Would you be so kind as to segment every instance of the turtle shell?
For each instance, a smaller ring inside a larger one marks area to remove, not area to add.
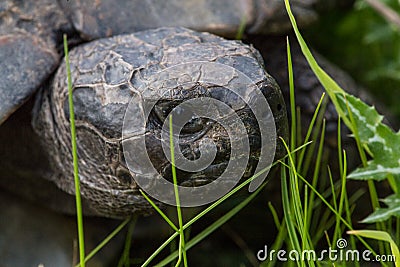
[[[57,2],[50,0],[28,0],[24,1],[2,0],[0,4],[0,70],[2,82],[0,84],[0,125],[30,97],[51,74],[58,65],[60,57],[57,52],[57,45],[60,41],[62,32],[72,32],[72,28],[67,18],[61,10]]]
[[[283,33],[291,29],[290,23],[285,10],[284,1],[268,0],[220,0],[216,1],[204,0],[191,0],[187,1],[175,0],[166,0],[162,1],[154,0],[143,1],[137,0],[99,0],[95,2],[88,0],[78,0],[74,1],[61,1],[60,3],[67,12],[75,28],[85,40],[89,40],[161,27],[185,27],[199,31],[205,31],[228,37],[234,37],[243,22],[246,26],[246,31],[251,34],[258,33]],[[292,9],[298,20],[299,26],[305,26],[316,20],[318,16],[316,11],[318,0],[291,0]],[[324,1],[324,5],[331,5],[334,0]]]

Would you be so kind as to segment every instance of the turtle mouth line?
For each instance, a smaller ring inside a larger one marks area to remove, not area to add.
[[[176,168],[176,176],[178,185],[182,186],[191,187],[195,187],[205,185],[214,181],[220,177],[223,174],[228,164],[227,162],[221,163],[213,164],[200,171],[196,172],[190,172],[186,171]],[[171,165],[167,165],[161,173],[164,178],[173,183],[172,169]]]

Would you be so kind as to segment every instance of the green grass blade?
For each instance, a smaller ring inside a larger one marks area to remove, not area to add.
[[[339,201],[338,214],[342,215],[344,206],[345,198],[347,198],[346,189],[347,162],[346,153],[347,152],[343,151],[343,162],[344,164],[341,179],[341,190],[340,197]],[[334,232],[334,241],[341,237],[340,236],[341,231],[339,230],[340,228],[340,220],[341,219],[337,218]]]
[[[395,133],[389,128],[381,122],[382,118],[375,110],[374,108],[367,105],[360,100],[348,94],[320,67],[310,51],[302,36],[298,28],[290,7],[289,0],[285,0],[285,6],[291,23],[303,54],[306,58],[311,68],[325,89],[335,107],[337,112],[345,124],[351,131],[355,138],[363,166],[352,173],[353,177],[360,174],[366,176],[370,180],[372,175],[374,179],[383,179],[387,178],[387,174],[391,174],[399,175],[400,171],[398,158],[398,154],[399,149],[392,149],[392,147],[399,148],[400,133]],[[368,185],[370,194],[370,198],[374,209],[379,208],[378,196],[373,181],[368,180]],[[376,139],[372,141],[369,135],[371,128],[371,122],[374,127],[373,135],[380,138],[384,141]],[[382,146],[390,151],[396,151],[395,157],[388,157],[387,150],[382,154]],[[378,230],[386,230],[386,225],[378,222],[377,225]],[[374,158],[368,165],[365,151]],[[382,172],[377,163],[381,160],[380,165],[385,167],[390,166]],[[386,147],[384,143],[390,143],[391,147]],[[381,242],[379,251],[383,251]],[[353,117],[352,113],[353,109],[356,113]]]
[[[274,207],[271,202],[268,202],[268,206],[272,214],[273,222],[274,220],[275,225],[277,228],[278,230],[281,226],[281,223],[278,216],[276,209]]]
[[[398,247],[391,237],[388,233],[383,231],[367,230],[353,230],[346,233],[364,237],[368,238],[371,238],[377,240],[389,242],[393,254],[395,258],[395,263],[396,267],[400,267],[400,253]]]
[[[169,225],[174,231],[179,232],[179,230],[175,225],[169,218],[154,202],[140,189],[139,191],[143,196],[152,206],[162,217]]]
[[[173,134],[173,130],[172,115],[170,115],[169,119],[170,141],[171,163],[173,180],[174,186],[174,190],[176,203],[177,213],[179,225],[179,257],[176,266],[179,266],[183,256],[183,258],[185,267],[187,266],[187,261],[185,245],[185,241],[182,215],[180,203],[178,186],[177,181],[176,169],[175,164],[175,155],[174,151]]]
[[[313,162],[314,156],[316,152],[317,147],[317,143],[316,141],[321,134],[321,128],[323,123],[326,106],[327,101],[324,101],[324,95],[323,93],[315,111],[313,117],[307,130],[307,135],[306,135],[304,143],[310,139],[314,141],[307,150],[302,150],[299,157],[299,161],[297,167],[300,174],[306,175],[309,171],[309,169],[313,166]]]
[[[276,161],[270,166],[265,168],[259,172],[237,186],[228,193],[218,200],[209,206],[186,223],[183,227],[184,230],[191,226],[194,223],[200,219],[206,214],[213,210],[223,202],[240,190],[266,171],[275,166],[280,161]],[[153,253],[141,266],[143,267],[148,266],[153,259],[180,233],[175,232],[158,248]],[[311,144],[311,142],[307,143],[300,146],[295,150],[291,152],[291,154],[296,153],[305,147]],[[286,154],[282,160],[288,156]]]
[[[121,257],[118,264],[118,267],[129,267],[130,263],[130,259],[129,257],[131,248],[132,240],[132,236],[135,224],[136,224],[136,217],[134,217],[131,221],[130,219],[130,223],[126,237],[124,249]]]
[[[290,242],[291,245],[293,249],[297,251],[301,251],[299,242],[294,225],[294,220],[293,215],[291,210],[291,206],[289,196],[287,181],[286,173],[284,168],[282,168],[281,173],[282,196],[282,202],[284,214],[285,223]]]
[[[80,183],[78,171],[78,163],[77,148],[76,137],[75,120],[73,100],[72,91],[72,83],[70,65],[69,61],[68,50],[67,36],[65,33],[63,36],[65,57],[67,74],[68,88],[68,95],[70,116],[70,120],[71,138],[73,159],[74,173],[75,192],[76,204],[77,217],[78,233],[79,246],[80,264],[83,267],[85,267],[85,249],[84,240],[83,217],[81,200],[80,187]]]
[[[188,250],[193,247],[224,224],[236,214],[243,208],[253,199],[257,196],[259,192],[263,189],[266,184],[265,182],[264,184],[259,187],[256,191],[249,196],[242,202],[212,224],[200,233],[193,238],[188,242],[187,241],[186,249]],[[159,263],[155,266],[164,266],[172,261],[177,257],[179,252],[177,250]]]
[[[271,167],[267,167],[251,177],[238,186],[236,187],[227,194],[212,204],[186,223],[183,227],[183,231],[189,227],[198,220],[218,206],[227,199],[244,187],[249,184],[252,180],[256,178],[270,168]],[[143,267],[148,266],[153,259],[176,237],[178,236],[179,232],[175,232],[145,261],[141,266]],[[277,164],[276,162],[271,165],[273,166]]]
[[[287,57],[289,85],[290,95],[290,100],[291,120],[291,135],[290,146],[291,150],[294,150],[297,145],[296,144],[296,132],[297,134],[296,127],[297,123],[296,122],[296,118],[295,113],[296,115],[295,99],[294,86],[293,69],[291,53],[289,40],[287,37]],[[292,156],[295,157],[295,155]]]
[[[299,106],[297,106],[296,109],[296,118],[295,116],[296,122],[296,140],[297,138],[296,144],[299,144],[306,143],[306,141],[302,142],[302,123],[301,114],[301,110]]]
[[[296,36],[300,45],[302,51],[311,68],[316,75],[318,79],[325,88],[331,100],[337,108],[339,104],[336,98],[336,94],[344,94],[345,92],[318,64],[312,54],[310,50],[306,44],[298,29],[296,21],[290,7],[289,0],[285,0],[285,4],[287,12]],[[351,129],[352,125],[342,110],[338,108],[338,112],[347,126]]]
[[[340,173],[340,177],[343,177],[343,164],[342,147],[341,129],[341,118],[339,115],[337,123],[337,146],[338,160]]]
[[[396,236],[396,240],[400,240],[400,218],[396,218],[396,232],[395,230]]]
[[[308,225],[304,218],[307,214],[302,204],[300,193],[300,188],[298,179],[298,175],[293,157],[291,155],[289,148],[284,140],[282,140],[283,144],[288,152],[289,170],[289,175],[290,181],[288,186],[286,177],[285,172],[282,172],[281,182],[282,186],[282,203],[285,216],[286,224],[288,228],[290,243],[296,251],[302,251],[306,249],[312,249],[312,244],[310,241],[310,236],[305,228]],[[305,266],[305,261],[296,262],[298,266]],[[315,262],[309,261],[306,263],[310,266],[315,266]],[[289,188],[291,189],[289,195]],[[298,240],[300,236],[301,240]],[[299,235],[298,237],[297,232]]]
[[[271,251],[273,250],[278,251],[283,245],[286,239],[287,235],[287,228],[285,222],[285,220],[284,219],[280,225],[278,234],[272,246],[271,247]],[[260,264],[260,267],[272,267],[276,265],[278,259],[276,257],[271,258],[267,261],[265,261]]]
[[[320,112],[321,106],[325,96],[325,93],[322,93],[321,97],[319,100],[317,107],[316,107],[312,118],[309,126],[303,143],[305,143],[309,142],[311,135],[312,132],[314,128],[314,125]],[[300,150],[300,155],[297,164],[297,168],[300,169],[300,167],[303,163],[303,161],[305,154],[306,150],[304,148],[301,152]],[[297,124],[301,125],[301,121],[300,120]],[[297,134],[300,136],[301,136],[301,132]]]
[[[96,253],[97,253],[114,237],[125,227],[130,220],[130,218],[127,218],[114,230],[98,245],[86,256],[85,261],[86,262],[87,262],[92,258],[94,257]],[[74,267],[79,267],[82,265],[78,264]]]
[[[154,251],[152,255],[147,258],[146,261],[140,266],[143,267],[148,266],[151,262],[166,246],[179,235],[179,232],[175,232],[160,246]]]
[[[348,229],[353,230],[352,225],[343,218],[332,206],[321,193],[308,182],[307,179],[306,179],[299,174],[298,175],[298,176],[310,189],[314,191],[315,194],[335,215],[339,217],[342,222]],[[360,237],[357,238],[362,242],[364,246],[368,249],[375,255],[376,255],[376,252]],[[292,167],[288,165],[283,162],[281,162],[283,166],[284,166],[289,169]]]
[[[325,121],[323,121],[323,124],[321,132],[319,145],[318,150],[317,157],[315,161],[315,167],[312,181],[312,185],[315,187],[317,186],[320,170],[323,151],[324,144],[325,130]],[[308,215],[306,219],[307,223],[306,225],[310,225],[311,223],[312,216],[314,207],[315,194],[311,191],[308,199],[308,203],[309,209],[307,212]]]
[[[247,19],[245,15],[243,15],[240,22],[239,27],[236,34],[235,39],[238,40],[242,40],[245,30],[246,26]]]

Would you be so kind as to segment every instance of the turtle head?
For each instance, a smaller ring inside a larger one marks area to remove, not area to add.
[[[179,187],[192,189],[212,185],[218,189],[231,188],[242,177],[249,177],[259,168],[259,161],[272,162],[277,142],[277,136],[286,136],[287,124],[283,99],[278,86],[265,71],[257,51],[239,42],[225,40],[215,36],[179,28],[167,28],[96,41],[76,47],[70,54],[73,86],[73,97],[77,139],[81,193],[97,213],[104,216],[123,217],[136,211],[149,212],[151,208],[141,195],[138,189],[158,188],[163,195],[172,194],[173,190],[163,190],[172,184],[171,159],[172,143],[174,146],[175,163]],[[34,128],[40,134],[52,165],[53,173],[49,178],[65,191],[73,195],[74,189],[67,82],[65,66],[61,65],[50,87],[44,89],[37,103]],[[179,41],[189,38],[198,42],[176,47],[164,46],[163,38],[171,38],[180,34]],[[185,206],[203,204],[204,193],[197,193],[196,197],[187,197],[200,200]],[[213,48],[212,58],[199,61],[197,57]],[[157,194],[149,194],[164,203],[172,203]],[[278,156],[283,155],[278,145]],[[225,177],[222,183],[214,183]]]

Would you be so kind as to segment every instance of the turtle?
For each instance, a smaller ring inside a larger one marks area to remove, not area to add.
[[[172,0],[164,2],[120,1],[118,5],[108,0],[96,1],[95,5],[89,1],[28,1],[6,0],[0,4],[0,50],[2,82],[0,86],[0,119],[2,140],[16,140],[2,143],[2,156],[8,159],[1,163],[2,176],[1,183],[4,187],[47,203],[55,209],[70,213],[74,211],[73,201],[69,200],[74,191],[71,173],[71,165],[65,78],[66,74],[64,66],[61,62],[61,33],[67,33],[70,37],[70,44],[75,47],[71,53],[74,82],[74,96],[78,121],[78,141],[80,145],[81,175],[86,213],[110,217],[123,217],[135,212],[147,213],[152,207],[139,195],[137,186],[124,162],[121,147],[109,140],[120,140],[121,124],[126,107],[140,76],[152,74],[167,66],[188,61],[200,60],[227,64],[253,77],[268,101],[274,115],[277,136],[287,137],[288,128],[284,102],[279,87],[271,76],[265,71],[262,57],[252,46],[193,30],[209,32],[227,37],[234,35],[241,23],[245,21],[247,35],[287,32],[290,26],[282,1],[200,1],[196,3]],[[302,26],[308,25],[317,18],[316,10],[321,7],[317,1],[292,1],[293,10]],[[171,168],[159,156],[159,142],[149,139],[147,143],[159,168],[166,176]],[[214,94],[209,89],[213,85],[195,85],[199,87],[185,97],[190,98]],[[182,183],[206,183],[206,176],[213,176],[209,171],[196,176],[196,180],[188,179]],[[199,154],[198,145],[194,140],[186,146],[187,154]],[[252,158],[257,159],[259,142],[255,136],[251,141]],[[179,89],[167,102],[175,103],[183,100]],[[277,156],[282,156],[284,152],[282,145],[277,142]],[[113,93],[104,90],[114,86],[122,89]],[[257,129],[255,119],[250,117],[246,120]],[[233,96],[226,95],[224,100],[229,102]],[[182,171],[180,176],[191,177],[186,172]],[[228,149],[225,141],[218,146]],[[163,110],[172,104],[162,103]],[[52,75],[59,64],[58,74]],[[221,158],[227,158],[224,154],[220,148]],[[173,28],[157,29],[162,26],[169,26]],[[37,99],[34,107],[32,94]],[[253,163],[248,166],[248,171],[254,167]],[[60,187],[66,194],[58,193]],[[202,128],[203,121],[196,126]],[[203,137],[205,130],[199,130]],[[215,135],[214,140],[223,137]],[[197,12],[191,12],[195,6]],[[271,59],[282,56],[274,55]]]
[[[291,27],[285,12],[283,1],[269,0],[235,1],[231,0],[211,1],[121,1],[101,0],[95,1],[5,0],[0,3],[0,72],[2,79],[0,83],[0,153],[2,160],[0,164],[1,187],[49,207],[55,211],[71,214],[75,213],[74,190],[72,183],[69,132],[69,112],[66,100],[66,71],[63,63],[62,36],[66,32],[70,43],[75,108],[76,108],[81,179],[83,183],[83,202],[85,215],[121,218],[136,213],[147,214],[152,212],[152,208],[140,195],[131,173],[123,162],[119,140],[121,132],[121,120],[132,97],[132,88],[140,88],[140,82],[167,67],[161,63],[173,64],[192,60],[212,62],[216,60],[252,77],[267,100],[273,112],[277,134],[287,139],[288,126],[284,99],[288,97],[285,57],[285,36]],[[161,154],[159,139],[160,120],[167,117],[165,113],[184,100],[213,95],[232,105],[233,96],[221,94],[210,84],[196,84],[189,93],[182,88],[161,101],[150,115],[151,119],[146,126],[151,134],[145,147],[152,149],[152,161],[167,177],[171,171]],[[293,51],[297,99],[305,113],[305,120],[309,119],[323,89],[307,67],[299,49],[295,47]],[[222,139],[219,154],[223,164],[227,146],[224,131],[216,126],[206,126],[210,121],[194,120],[187,126],[188,136],[197,136],[193,142],[181,145],[195,158],[199,152],[196,142],[208,134]],[[293,10],[301,28],[318,20],[318,11],[337,5],[342,1],[291,1]],[[246,106],[241,114],[249,133],[254,134],[250,154],[257,160],[259,141],[257,123]],[[318,57],[341,84],[359,94],[363,92],[345,73]],[[210,182],[211,172],[191,177],[178,169],[179,182],[186,186],[195,186]],[[328,133],[336,137],[336,115],[332,106],[328,104]],[[245,21],[248,46],[244,42],[225,39],[234,37],[242,23]],[[115,105],[106,109],[99,109],[97,105],[102,105],[111,99],[119,99],[121,105]],[[278,140],[276,157],[281,157],[285,151]],[[254,172],[254,162],[249,162],[246,178]],[[119,88],[114,94],[105,94],[102,88]],[[218,175],[221,170],[216,167],[214,175]],[[167,50],[169,57],[161,57]]]
[[[276,131],[276,158],[285,154],[279,136],[287,140],[288,127],[285,103],[278,84],[266,70],[282,59],[282,53],[267,55],[266,66],[260,53],[252,46],[239,41],[224,39],[234,35],[241,23],[246,22],[246,34],[283,34],[290,26],[282,1],[267,0],[239,1],[228,0],[218,1],[124,1],[99,0],[94,2],[81,0],[55,2],[50,0],[30,1],[7,0],[0,3],[0,50],[2,82],[0,89],[0,129],[1,143],[0,154],[3,159],[0,164],[1,185],[28,198],[38,200],[56,210],[68,213],[74,213],[72,163],[69,130],[69,109],[67,101],[66,71],[62,60],[62,33],[70,35],[72,73],[77,126],[80,175],[85,214],[117,218],[122,218],[135,213],[147,214],[152,211],[151,205],[141,195],[132,170],[127,166],[122,149],[122,130],[125,112],[132,98],[139,102],[145,97],[160,96],[145,125],[146,147],[150,152],[150,159],[159,173],[170,176],[171,166],[162,154],[160,141],[161,122],[172,109],[185,100],[211,96],[233,107],[243,121],[250,138],[250,160],[245,171],[244,178],[254,173],[260,154],[260,128],[249,107],[214,84],[200,83],[192,79],[190,88],[176,86],[165,96],[159,92],[143,90],[142,85],[156,74],[172,66],[190,62],[221,63],[251,77],[268,103],[273,115]],[[183,170],[178,170],[179,183],[187,187],[210,183],[224,171],[231,149],[225,131],[211,120],[194,119],[181,129],[187,140],[179,145],[186,157],[194,161],[201,153],[200,144],[205,136],[217,143],[216,158],[210,168],[191,176]],[[317,19],[318,1],[292,1],[292,8],[302,27]],[[316,85],[316,80],[300,73],[295,79],[306,77],[306,84],[298,90],[302,96],[304,108],[323,90]],[[185,76],[200,75],[198,69]],[[275,74],[287,67],[276,66]],[[342,75],[342,80],[347,81],[352,79]],[[333,73],[343,73],[333,68]],[[143,170],[137,171],[146,176]]]
[[[137,211],[144,213],[150,210],[150,206],[137,194],[131,194],[135,184],[126,166],[119,166],[123,157],[120,147],[97,142],[98,136],[111,140],[117,136],[121,126],[121,120],[127,105],[127,96],[120,92],[108,97],[123,99],[120,106],[114,105],[109,110],[97,107],[105,104],[106,93],[90,89],[83,93],[84,88],[90,88],[97,84],[126,87],[135,82],[140,72],[153,73],[160,70],[159,65],[169,65],[190,60],[216,60],[208,53],[214,53],[218,60],[253,76],[262,84],[261,89],[273,111],[278,136],[287,136],[287,122],[284,103],[278,84],[263,68],[274,74],[279,84],[284,85],[284,95],[288,96],[283,70],[282,37],[263,37],[259,34],[284,33],[291,27],[285,13],[283,3],[279,1],[200,1],[196,3],[197,13],[191,13],[193,6],[192,2],[169,1],[164,4],[152,2],[122,1],[117,6],[111,1],[97,1],[95,5],[86,1],[19,1],[5,0],[0,5],[0,49],[2,82],[0,86],[0,116],[2,140],[11,140],[2,144],[1,154],[7,159],[1,162],[2,186],[32,198],[36,198],[58,210],[73,214],[74,206],[70,196],[73,192],[69,151],[65,77],[65,69],[62,64],[54,77],[53,73],[61,62],[61,34],[67,33],[74,48],[71,55],[73,64],[73,75],[78,74],[75,86],[74,99],[77,104],[78,123],[91,125],[92,130],[81,137],[79,143],[101,156],[100,162],[81,170],[83,179],[101,171],[113,185],[108,184],[101,179],[88,181],[92,189],[82,187],[87,214],[115,217],[122,217]],[[310,71],[301,67],[296,79],[301,85],[298,92],[303,93],[300,102],[305,110],[311,112],[322,89],[310,75]],[[293,9],[303,27],[317,19],[318,1],[302,2],[292,1]],[[209,32],[228,37],[235,34],[244,17],[246,24],[246,32],[257,46],[264,47],[265,67],[261,55],[252,46],[193,30]],[[343,72],[325,63],[342,82],[350,84],[347,88],[359,88]],[[200,86],[195,93],[196,97],[210,94],[208,89]],[[160,59],[164,49],[168,50],[170,58]],[[127,186],[128,195],[114,189]],[[283,147],[277,144],[277,155],[283,155]],[[159,163],[166,175],[170,169],[163,163]],[[335,112],[330,105],[329,113],[335,121]],[[178,93],[171,102],[182,101]],[[299,65],[306,62],[299,56]],[[140,68],[139,72],[132,72],[132,68]],[[189,178],[185,183],[197,183]],[[156,29],[162,26],[169,26],[173,28]],[[206,180],[201,174],[197,181]],[[155,158],[160,151],[154,148]],[[83,165],[92,162],[82,159]],[[104,192],[115,192],[106,197]],[[96,150],[96,141],[102,152]],[[253,142],[253,151],[259,143]],[[333,132],[335,124],[327,130]],[[182,45],[188,50],[179,50]],[[81,151],[80,156],[89,154]],[[59,187],[66,193],[59,193]],[[93,132],[100,134],[94,138]],[[195,149],[192,154],[200,153]],[[102,54],[108,54],[100,60]],[[59,201],[47,201],[55,198]],[[141,9],[145,12],[132,11]],[[301,54],[296,50],[295,55]],[[162,162],[166,159],[157,159]]]
[[[58,91],[65,85],[56,85],[65,80],[60,73],[51,83],[51,76],[60,62],[61,32],[74,36],[72,44],[104,37],[126,33],[128,28],[133,32],[159,26],[140,19],[125,27],[127,21],[117,21],[110,18],[122,9],[131,10],[156,8],[156,12],[166,11],[166,15],[173,11],[187,14],[191,10],[191,6],[179,1],[169,3],[169,12],[161,3],[141,3],[137,1],[121,1],[120,5],[114,5],[112,1],[99,1],[96,7],[84,1],[59,2],[43,0],[39,1],[3,1],[1,5],[0,56],[3,63],[0,71],[3,79],[0,90],[1,105],[0,112],[0,122],[4,122],[2,126],[2,140],[9,138],[14,141],[2,143],[1,153],[8,159],[2,162],[2,185],[9,189],[51,205],[54,209],[72,213],[74,209],[73,201],[70,196],[73,192],[72,180],[58,178],[71,176],[63,172],[70,167],[59,151],[70,152],[68,137],[68,115],[63,122],[54,120],[57,112],[65,116],[65,99],[53,98],[44,90],[36,94],[36,106],[33,110],[33,119],[29,116],[33,100],[20,107],[41,87],[54,88]],[[254,74],[258,83],[265,83],[265,96],[280,110],[274,112],[277,128],[283,137],[287,128],[286,117],[283,112],[284,103],[277,85],[263,69],[261,56],[253,48],[234,42],[228,42],[218,37],[176,28],[172,28],[123,37],[96,41],[92,44],[81,44],[72,51],[71,58],[81,79],[85,79],[83,73],[91,63],[93,68],[111,68],[109,74],[103,82],[116,85],[124,80],[126,84],[120,87],[125,88],[132,77],[123,77],[123,73],[134,67],[150,72],[157,71],[154,67],[161,63],[170,64],[175,60],[196,59],[204,59],[204,53],[213,50],[225,63],[236,67],[254,69]],[[91,157],[102,154],[99,162],[87,168],[81,169],[81,179],[93,177],[87,184],[92,189],[82,186],[86,213],[111,217],[123,217],[138,211],[145,213],[151,209],[150,205],[141,197],[127,168],[119,165],[122,157],[119,145],[101,142],[99,138],[118,139],[120,131],[122,117],[128,101],[128,89],[117,94],[116,104],[108,105],[109,110],[95,107],[102,104],[88,89],[82,96],[75,99],[78,122],[91,124],[92,131],[84,134],[88,151],[96,151]],[[209,12],[208,19],[203,25],[205,30],[217,27],[229,33],[238,21],[242,6],[232,2],[232,10],[221,15],[212,14],[211,10],[224,7],[210,2],[198,3],[205,12]],[[185,53],[174,52],[169,59],[161,59],[164,42],[169,42],[171,47],[168,52],[187,42],[191,43]],[[164,21],[166,25],[190,26],[189,22],[195,24],[206,14],[202,14],[194,21],[189,20]],[[96,59],[97,52],[91,54],[91,50],[109,54],[109,58]],[[88,82],[94,84],[103,74],[94,74],[86,77],[93,80]],[[103,28],[101,20],[105,18],[111,19],[107,28]],[[201,95],[209,89],[200,86],[197,94]],[[95,179],[94,172],[108,178]],[[93,162],[87,159],[81,159],[81,165]],[[118,61],[124,57],[130,59],[119,65]],[[51,111],[42,111],[49,106],[57,106]],[[163,163],[157,163],[167,172],[168,167]],[[76,89],[74,95],[79,96],[81,89]],[[254,3],[244,9],[255,9]],[[67,194],[60,194],[58,188],[63,189]],[[157,149],[153,149],[155,158],[159,152]],[[81,55],[89,59],[84,61],[80,60]],[[88,97],[95,101],[89,105]],[[204,175],[198,175],[199,180],[204,179]],[[75,57],[74,50],[81,52]],[[79,152],[81,158],[87,153]],[[91,15],[80,13],[82,11],[91,13]],[[231,50],[238,51],[237,57]],[[63,88],[59,93],[66,95]],[[109,118],[103,117],[108,111]],[[100,133],[96,138],[92,133]],[[146,23],[134,26],[138,22]],[[84,173],[91,169],[93,173]],[[196,56],[196,51],[203,51]],[[95,149],[99,145],[100,152]],[[7,119],[13,113],[13,118]],[[149,20],[156,21],[155,17]],[[113,51],[116,47],[119,51]]]

